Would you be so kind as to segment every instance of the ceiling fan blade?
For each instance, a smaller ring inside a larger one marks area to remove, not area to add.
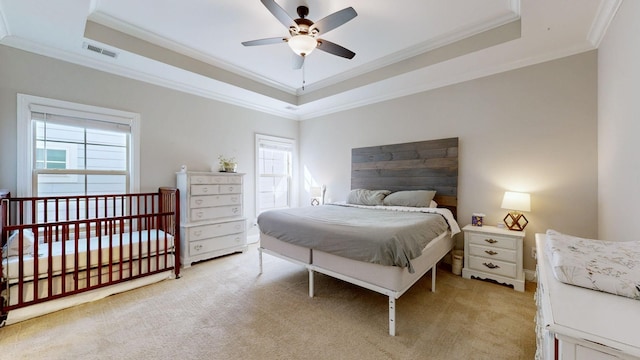
[[[286,39],[281,37],[275,37],[271,38],[268,38],[249,41],[242,42],[242,45],[247,46],[267,45],[272,44],[281,43],[286,41]]]
[[[317,49],[321,50],[334,55],[346,58],[351,59],[355,56],[355,53],[339,45],[323,39],[317,39],[318,43]]]
[[[321,34],[325,34],[330,31],[340,26],[356,17],[357,15],[356,11],[351,7],[349,7],[329,15],[319,20],[312,25],[310,30],[317,29]]]
[[[263,4],[287,29],[291,26],[297,26],[293,18],[280,6],[273,0],[260,0]]]
[[[301,69],[303,67],[305,59],[303,56],[300,56],[296,54],[293,54],[292,63],[292,68],[295,70]]]

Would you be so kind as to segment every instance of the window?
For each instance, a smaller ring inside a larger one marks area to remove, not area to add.
[[[136,176],[140,157],[137,152],[139,139],[139,115],[132,113],[19,94],[18,95],[18,196],[41,196],[86,195],[138,192],[139,182]]]
[[[266,210],[281,208],[287,208],[292,206],[292,185],[294,145],[294,140],[276,137],[256,134],[256,159],[257,163],[256,168],[256,192],[257,196],[256,203],[256,210],[258,214]]]

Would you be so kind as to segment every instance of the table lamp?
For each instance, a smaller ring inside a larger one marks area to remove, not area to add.
[[[510,230],[521,231],[525,228],[528,222],[522,211],[530,211],[530,193],[512,192],[506,191],[504,195],[501,208],[510,210],[508,214],[503,219],[505,224]]]
[[[311,205],[314,206],[320,205],[320,203],[319,198],[322,197],[322,188],[320,187],[311,187],[310,189],[311,201]]]

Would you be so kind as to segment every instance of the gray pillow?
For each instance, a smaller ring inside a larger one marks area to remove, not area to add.
[[[360,205],[367,205],[372,206],[379,205],[383,205],[383,200],[387,195],[391,193],[389,190],[375,190],[359,189],[351,190],[347,199],[347,203],[351,204]]]
[[[414,190],[412,191],[399,191],[392,193],[384,198],[383,204],[387,206],[395,206],[418,207],[430,207],[431,202],[437,191],[429,190]]]

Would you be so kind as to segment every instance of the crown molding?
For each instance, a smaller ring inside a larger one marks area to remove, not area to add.
[[[605,1],[601,1],[596,15],[587,36],[587,40],[595,47],[598,48],[604,37],[608,28],[615,16],[623,0],[613,0]]]
[[[206,63],[210,65],[256,81],[273,88],[297,96],[295,88],[286,85],[280,82],[275,81],[222,60],[176,42],[168,39],[156,33],[146,30],[103,13],[99,11],[95,11],[90,14],[87,20],[99,24],[135,38],[142,40]]]
[[[29,52],[63,61],[119,76],[191,94],[226,103],[293,120],[299,120],[298,116],[286,108],[289,104],[218,81],[204,77],[212,82],[212,86],[206,88],[198,87],[187,81],[183,82],[169,79],[135,69],[124,67],[115,60],[98,55],[89,54],[85,55],[62,50],[13,36],[6,36],[0,43],[1,44]],[[228,94],[238,94],[240,91],[244,96],[233,96]],[[189,73],[193,76],[201,76],[195,74]]]
[[[517,2],[518,6],[518,11],[483,22],[455,30],[437,37],[432,40],[418,44],[414,47],[391,54],[353,69],[311,84],[305,85],[305,90],[297,89],[297,95],[299,96],[312,93],[319,90],[341,83],[348,80],[380,69],[423,54],[445,46],[494,29],[520,19],[519,4],[519,0],[512,0],[512,5]]]

